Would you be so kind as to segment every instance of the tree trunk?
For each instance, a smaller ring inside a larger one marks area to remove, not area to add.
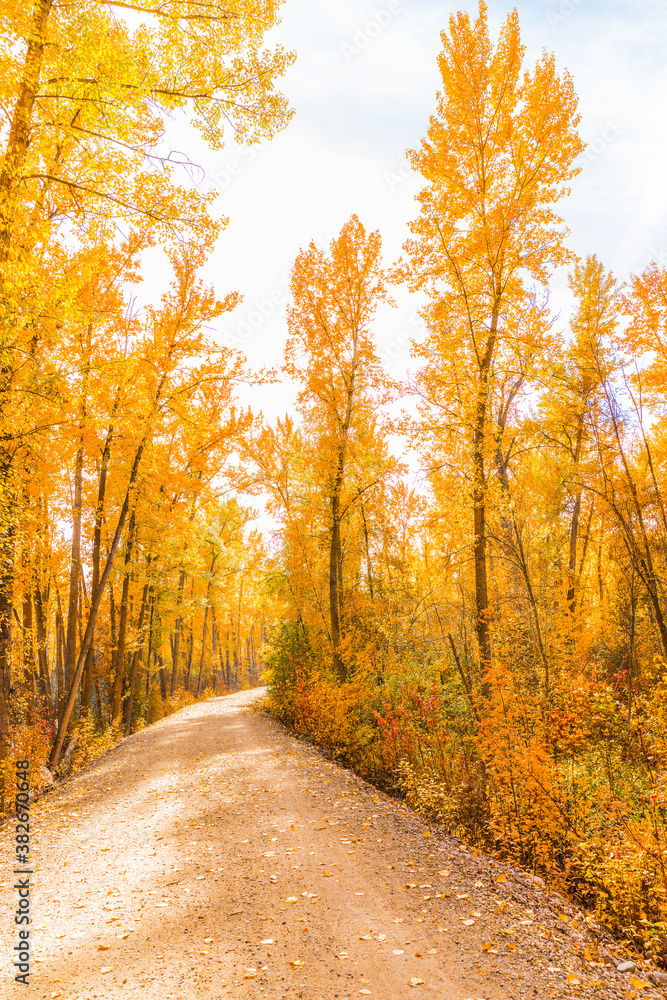
[[[488,597],[487,548],[486,527],[486,494],[485,457],[487,411],[490,373],[495,346],[498,321],[498,306],[493,311],[490,332],[484,356],[480,360],[480,365],[473,444],[474,557],[476,605],[476,628],[479,652],[482,693],[485,698],[490,696],[490,687],[487,672],[491,665],[492,656],[490,630],[490,613]]]
[[[569,545],[568,575],[567,606],[570,614],[574,615],[576,604],[577,570],[577,549],[580,513],[581,509],[581,487],[577,485],[574,508],[571,521]],[[577,475],[581,454],[583,435],[585,408],[579,416],[578,420],[574,454],[574,465]]]
[[[102,527],[108,470],[112,442],[114,433],[113,424],[109,424],[101,459],[93,539],[91,594],[95,592],[99,585],[101,545]],[[82,715],[87,717],[90,698],[91,678],[93,667],[94,646],[91,642],[84,668],[82,700]]]
[[[340,606],[340,586],[339,588],[341,557],[340,517],[340,494],[336,490],[332,496],[332,524],[329,569],[329,587],[330,621],[333,663],[334,671],[340,683],[346,681],[346,667],[342,656],[341,645]]]
[[[34,605],[37,643],[37,652],[39,668],[39,685],[40,695],[49,715],[53,717],[54,709],[48,666],[47,645],[47,631],[43,597],[40,584],[39,573],[36,573],[33,581],[34,585],[33,598]]]
[[[65,684],[68,688],[73,676],[76,657],[76,637],[78,614],[78,599],[79,577],[81,570],[80,557],[82,506],[83,463],[83,440],[76,452],[74,491],[73,518],[67,625],[65,662],[64,666]]]
[[[182,604],[186,574],[184,569],[180,569],[177,591],[177,606],[178,615],[175,621],[173,641],[171,646],[172,652],[172,665],[170,685],[170,695],[174,696],[177,686],[179,657],[183,623],[183,621],[180,611]]]
[[[123,702],[124,728],[125,735],[129,735],[131,730],[131,724],[134,688],[136,676],[136,668],[144,645],[143,638],[144,625],[148,603],[152,596],[152,588],[148,581],[144,585],[138,623],[138,645],[133,654]],[[150,555],[147,560],[150,566]]]
[[[133,510],[130,520],[125,550],[124,569],[120,608],[119,612],[118,639],[116,654],[116,668],[113,685],[112,704],[112,722],[120,725],[123,686],[128,618],[129,589],[132,570],[132,556],[136,533],[135,515]]]

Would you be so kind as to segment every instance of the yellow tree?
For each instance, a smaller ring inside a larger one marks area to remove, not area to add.
[[[468,380],[466,394],[452,402],[468,428],[472,487],[477,640],[483,673],[491,660],[490,616],[487,571],[487,458],[495,432],[489,403],[500,345],[511,333],[513,313],[527,302],[526,278],[546,283],[549,268],[566,262],[570,256],[564,247],[562,222],[552,207],[567,190],[567,182],[578,172],[572,164],[583,147],[577,135],[577,100],[568,74],[557,75],[553,57],[545,53],[532,70],[522,70],[523,50],[516,11],[507,17],[494,48],[489,37],[486,4],[481,0],[475,21],[463,12],[450,17],[449,31],[441,34],[443,49],[438,59],[443,88],[437,94],[437,109],[420,148],[410,154],[412,165],[428,182],[419,196],[421,211],[411,226],[414,237],[406,243],[407,260],[398,271],[413,288],[427,291],[431,303],[424,313],[434,332],[415,350],[424,362],[419,379],[424,396],[438,405],[451,390],[447,376],[454,357],[466,369]]]
[[[298,383],[298,405],[308,431],[316,438],[314,479],[325,487],[329,508],[329,594],[330,636],[334,671],[341,682],[347,676],[342,629],[343,594],[342,521],[352,507],[379,479],[377,471],[354,482],[350,491],[350,465],[358,462],[365,432],[381,406],[389,399],[390,385],[376,352],[370,325],[379,303],[387,299],[381,260],[381,242],[379,232],[367,233],[357,216],[352,216],[332,243],[328,254],[311,245],[297,256],[291,276],[292,304],[288,311],[289,336],[285,353],[284,372]]]

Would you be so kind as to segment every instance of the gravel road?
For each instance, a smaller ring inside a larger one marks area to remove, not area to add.
[[[200,702],[127,739],[97,763],[33,806],[33,960],[29,988],[14,983],[9,955],[17,939],[11,869],[12,829],[6,826],[0,841],[5,862],[0,892],[1,996],[72,1000],[218,998],[337,1000],[437,997],[441,1000],[516,1000],[581,996],[627,997],[630,984],[599,952],[582,915],[511,869],[466,850],[458,841],[437,836],[414,814],[288,734],[277,722],[251,709],[262,690]],[[643,997],[663,996],[649,987]]]

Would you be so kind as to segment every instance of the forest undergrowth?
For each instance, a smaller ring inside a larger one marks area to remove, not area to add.
[[[591,675],[547,705],[514,679],[511,671],[498,668],[492,680],[496,696],[474,712],[453,669],[435,672],[426,663],[409,662],[379,678],[361,672],[342,686],[305,655],[295,628],[283,627],[272,645],[268,708],[281,722],[378,787],[404,800],[428,821],[480,849],[519,864],[593,911],[598,921],[637,950],[665,965],[667,942],[666,820],[664,771],[667,718],[667,683],[660,679],[649,696],[639,695],[630,718],[618,691]],[[656,673],[662,673],[664,663],[655,662]]]

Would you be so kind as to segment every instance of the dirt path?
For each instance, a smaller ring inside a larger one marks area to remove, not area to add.
[[[448,1000],[516,1000],[589,995],[627,998],[631,983],[604,960],[574,911],[529,883],[525,876],[467,852],[456,841],[437,838],[413,814],[290,736],[277,723],[248,709],[258,692],[249,692],[197,704],[126,740],[100,762],[33,807],[33,933],[34,957],[29,988],[14,984],[9,955],[16,940],[11,872],[11,829],[2,833],[4,869],[0,916],[3,950],[0,995],[80,1000],[110,998],[175,1000],[185,997],[343,1000],[366,996],[379,1000],[425,996]],[[648,987],[642,997],[663,995]]]

